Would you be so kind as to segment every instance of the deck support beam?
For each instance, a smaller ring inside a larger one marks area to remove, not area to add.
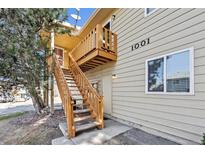
[[[52,60],[51,68],[50,77],[50,110],[51,114],[54,114],[54,79],[53,75],[54,71],[54,60]],[[51,54],[52,56],[55,48],[54,35],[54,31],[52,28],[51,33]],[[52,57],[53,59],[53,56]]]

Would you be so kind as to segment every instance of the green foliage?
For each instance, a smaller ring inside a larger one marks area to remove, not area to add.
[[[19,82],[29,86],[35,87],[42,78],[42,71],[45,67],[45,56],[49,54],[49,49],[47,45],[50,38],[49,36],[44,38],[40,35],[42,30],[48,32],[52,29],[55,31],[59,31],[64,28],[58,24],[63,21],[67,18],[66,9],[0,9],[0,63],[0,76],[9,77],[15,82]]]
[[[26,113],[27,112],[17,112],[12,114],[0,116],[0,121],[5,120],[12,118],[14,118],[22,115]]]
[[[9,77],[15,83],[19,83],[25,85],[31,94],[31,95],[35,95],[37,93],[35,91],[36,87],[40,87],[41,82],[46,75],[46,56],[51,53],[47,43],[51,40],[49,35],[51,31],[65,33],[65,32],[69,34],[70,30],[64,28],[60,23],[67,19],[67,9],[0,9],[0,71],[0,76]],[[47,32],[48,35],[42,36],[42,32]]]
[[[202,144],[205,145],[205,132],[203,135]]]

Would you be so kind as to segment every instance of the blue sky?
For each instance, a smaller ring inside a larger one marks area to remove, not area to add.
[[[83,27],[83,26],[95,10],[95,8],[80,8],[80,12],[79,15],[81,18],[81,20],[78,20],[77,25],[78,26]],[[77,13],[76,9],[72,8],[69,8],[67,11],[69,16],[67,22],[68,22],[73,25],[75,25],[75,20],[69,15],[73,14],[77,14]]]

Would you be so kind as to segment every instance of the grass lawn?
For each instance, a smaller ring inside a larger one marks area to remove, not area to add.
[[[17,113],[13,113],[8,115],[4,115],[0,116],[0,121],[8,119],[17,117],[22,115],[26,113],[24,112],[15,112]]]

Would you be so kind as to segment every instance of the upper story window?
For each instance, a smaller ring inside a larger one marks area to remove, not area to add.
[[[157,10],[157,8],[145,8],[145,16],[147,16],[151,14]]]
[[[193,61],[193,48],[189,48],[166,55],[148,60],[146,62],[146,93],[157,94],[188,94],[194,94],[194,73],[193,68],[194,70]]]

